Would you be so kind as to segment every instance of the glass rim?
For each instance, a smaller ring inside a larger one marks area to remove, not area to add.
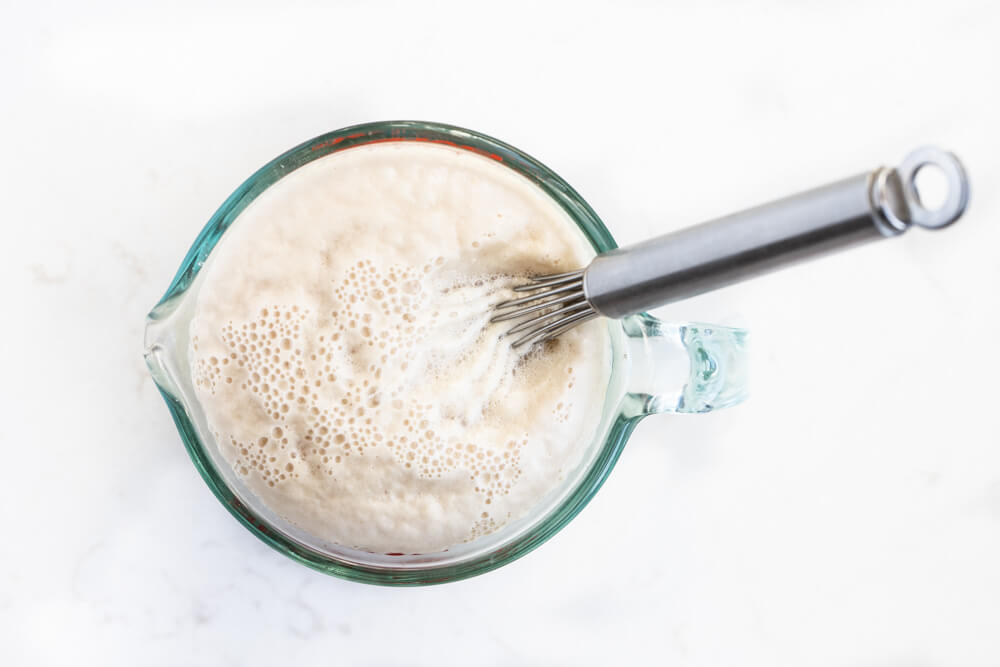
[[[561,206],[599,254],[617,248],[617,244],[595,212],[569,184],[542,163],[514,147],[478,132],[441,123],[417,121],[380,121],[351,126],[317,136],[286,151],[257,170],[227,198],[198,234],[163,297],[148,315],[147,322],[158,319],[158,312],[190,287],[207,258],[228,227],[251,202],[274,183],[301,166],[327,155],[359,146],[392,141],[426,141],[468,150],[497,161],[527,178]],[[192,462],[214,495],[238,521],[266,544],[307,567],[350,581],[391,586],[415,586],[455,581],[485,573],[519,558],[541,545],[573,519],[598,491],[610,473],[638,419],[617,413],[584,476],[552,512],[510,543],[459,563],[403,569],[386,568],[341,562],[298,543],[276,530],[238,497],[215,466],[180,400],[157,383]]]

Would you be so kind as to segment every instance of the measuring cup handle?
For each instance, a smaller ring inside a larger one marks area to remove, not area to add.
[[[622,323],[628,339],[629,378],[626,388],[624,411],[629,417],[640,417],[657,413],[701,413],[738,404],[747,397],[746,346],[747,332],[743,329],[696,323],[665,323],[645,313],[625,318]]]

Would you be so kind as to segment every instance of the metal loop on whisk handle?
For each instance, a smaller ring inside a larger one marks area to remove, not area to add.
[[[885,167],[737,213],[600,255],[584,270],[551,276],[542,276],[514,289],[528,296],[499,304],[493,321],[519,320],[508,333],[521,333],[514,345],[528,344],[557,336],[577,324],[597,316],[619,318],[736,283],[788,265],[865,242],[897,236],[913,225],[934,229],[945,227],[961,217],[969,201],[969,185],[965,170],[955,155],[930,146],[913,151],[895,168]],[[933,209],[922,204],[915,181],[918,171],[927,166],[939,168],[947,186],[943,204]]]

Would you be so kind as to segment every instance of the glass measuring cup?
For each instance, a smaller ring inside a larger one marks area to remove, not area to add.
[[[571,187],[543,165],[511,146],[475,132],[441,124],[402,121],[366,124],[329,133],[291,149],[256,172],[227,199],[198,236],[163,298],[147,317],[145,358],[191,457],[208,486],[230,512],[262,540],[288,556],[318,570],[355,581],[392,585],[420,585],[455,580],[489,571],[523,555],[553,535],[582,509],[608,476],[637,421],[646,416],[661,412],[690,413],[704,412],[739,402],[745,395],[744,330],[697,324],[666,324],[644,314],[607,322],[613,349],[612,373],[606,390],[600,428],[577,467],[527,515],[507,524],[500,531],[434,554],[377,554],[346,548],[314,537],[270,510],[248,488],[221,455],[196,398],[188,362],[189,327],[200,283],[198,273],[227,229],[257,196],[293,170],[331,153],[373,143],[393,141],[425,141],[442,143],[486,156],[526,177],[565,210],[599,254],[617,246],[599,218]]]

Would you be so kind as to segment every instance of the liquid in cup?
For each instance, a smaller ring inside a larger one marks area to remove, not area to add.
[[[190,326],[190,367],[196,394],[222,456],[266,506],[304,531],[324,541],[375,553],[432,553],[487,535],[526,514],[574,468],[596,436],[610,375],[611,347],[606,322],[593,321],[544,346],[514,349],[502,333],[514,323],[489,324],[490,305],[514,294],[508,288],[518,278],[586,265],[595,253],[566,212],[522,175],[474,152],[432,143],[375,143],[331,154],[297,169],[261,194],[236,218],[205,264]]]

